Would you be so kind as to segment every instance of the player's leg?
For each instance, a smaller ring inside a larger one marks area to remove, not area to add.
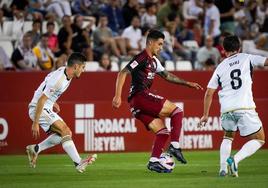
[[[63,121],[59,120],[58,120],[54,122],[51,127],[51,131],[55,132],[61,135],[62,139],[61,141],[63,149],[67,153],[74,163],[76,167],[76,168],[79,172],[83,172],[88,164],[92,163],[96,159],[96,155],[89,156],[85,159],[82,160],[80,156],[72,139],[72,133],[68,126]]]
[[[172,171],[168,169],[167,169],[163,166],[162,165],[159,160],[160,156],[164,149],[164,147],[169,137],[169,132],[161,119],[157,118],[155,118],[148,124],[148,128],[153,132],[155,133],[155,138],[154,142],[150,159],[148,165],[147,164],[148,169],[153,171],[166,173],[170,173]]]
[[[26,147],[26,151],[28,156],[30,167],[34,167],[35,169],[38,156],[39,153],[44,150],[52,147],[60,143],[61,141],[61,136],[56,133],[54,133],[47,137],[45,140],[38,144],[29,145]],[[39,121],[40,127],[46,132],[51,132],[50,129],[51,124],[55,121],[57,120],[61,120],[61,118],[54,112],[50,110],[44,110],[41,114]],[[32,120],[34,119],[35,111],[35,107],[30,107],[29,110],[29,115]]]
[[[150,160],[152,161],[157,160],[159,159],[161,154],[164,149],[165,144],[169,137],[169,132],[161,119],[157,118],[156,117],[147,127],[155,133],[155,139],[152,151],[151,158]]]
[[[159,114],[162,117],[170,117],[171,119],[171,143],[169,147],[168,152],[174,156],[179,161],[184,164],[188,163],[187,162],[183,155],[182,156],[181,147],[179,142],[179,138],[181,131],[182,125],[183,111],[173,103],[166,99],[161,110]]]
[[[233,176],[238,177],[238,168],[239,162],[240,162],[244,159],[254,154],[257,150],[261,148],[261,147],[265,142],[265,136],[264,131],[262,127],[262,124],[257,114],[254,110],[248,110],[246,111],[240,111],[235,113],[235,115],[240,117],[238,122],[238,126],[240,133],[241,136],[246,138],[250,140],[249,141],[245,143],[242,147],[234,156],[227,159],[227,161],[231,169]]]
[[[230,156],[231,155],[232,143],[233,140],[235,135],[235,132],[228,131],[224,131],[224,135],[220,148],[220,167],[219,176],[224,177],[228,174],[227,161],[227,160]]]

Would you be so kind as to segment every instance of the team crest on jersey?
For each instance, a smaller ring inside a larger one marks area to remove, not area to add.
[[[133,69],[138,66],[138,62],[137,61],[133,61],[130,65],[132,69]]]

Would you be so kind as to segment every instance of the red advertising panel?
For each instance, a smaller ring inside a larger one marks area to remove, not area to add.
[[[71,129],[73,133],[73,137],[79,152],[124,152],[147,151],[151,150],[154,137],[152,133],[147,131],[141,123],[132,117],[127,102],[123,102],[122,106],[118,110],[112,109],[111,102],[114,92],[114,82],[116,77],[116,73],[85,73],[80,80],[74,80],[70,87],[60,99],[59,103],[61,107],[60,115]],[[25,152],[25,146],[32,143],[39,142],[46,137],[45,133],[41,130],[41,137],[37,140],[33,139],[31,133],[31,121],[28,116],[28,104],[32,96],[34,91],[44,77],[46,73],[0,73],[1,98],[0,99],[0,154],[20,154]],[[206,127],[201,129],[197,129],[197,124],[202,113],[203,107],[203,99],[204,91],[197,91],[179,86],[169,84],[157,78],[153,89],[156,93],[166,97],[184,109],[183,130],[181,133],[181,144],[184,149],[197,150],[202,150],[219,149],[223,134],[220,122],[218,101],[216,96],[213,103],[209,120]],[[267,72],[263,71],[255,72],[254,83],[254,94],[258,112],[267,135],[268,131],[267,127],[268,121],[267,113],[268,99],[268,79]],[[212,72],[183,72],[185,73],[175,73],[188,80],[196,80],[205,86]],[[237,134],[236,139],[233,145],[233,149],[238,149],[244,141]],[[62,148],[58,146],[47,152],[63,152]],[[124,89],[123,99],[125,100],[127,95],[127,85]],[[169,119],[165,119],[166,124],[169,128]],[[264,148],[268,148],[268,144],[264,144]]]

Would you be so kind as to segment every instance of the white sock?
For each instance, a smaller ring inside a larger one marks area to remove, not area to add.
[[[42,151],[52,147],[60,143],[62,139],[61,136],[57,135],[59,134],[53,133],[55,134],[52,134],[49,136],[44,140],[40,143],[38,145],[38,153],[40,153]]]
[[[227,160],[229,156],[230,158],[232,146],[232,140],[227,138],[224,138],[222,141],[220,148],[220,171],[225,170],[223,171],[228,172],[227,167]]]
[[[81,159],[74,144],[73,140],[68,140],[64,142],[63,141],[62,146],[65,151],[73,161],[74,162],[77,164],[79,164],[81,160]]]
[[[180,147],[180,146],[179,142],[175,141],[172,141],[171,144],[175,149],[179,149]]]
[[[238,163],[247,157],[248,157],[254,154],[254,153],[265,143],[259,140],[254,139],[252,140],[251,140],[245,143],[241,149],[234,155],[234,160],[236,164],[237,167],[238,165]]]

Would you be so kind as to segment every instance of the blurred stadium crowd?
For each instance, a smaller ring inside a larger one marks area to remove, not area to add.
[[[45,70],[50,71],[64,65],[68,56],[72,52],[82,52],[86,57],[88,62],[86,67],[86,71],[118,71],[136,54],[140,52],[145,46],[146,35],[151,28],[160,29],[165,35],[165,42],[160,58],[167,70],[213,70],[224,57],[222,42],[225,35],[236,34],[241,38],[243,52],[262,55],[268,57],[268,0],[162,0],[158,1],[154,0],[0,0],[0,71],[40,71]]]

